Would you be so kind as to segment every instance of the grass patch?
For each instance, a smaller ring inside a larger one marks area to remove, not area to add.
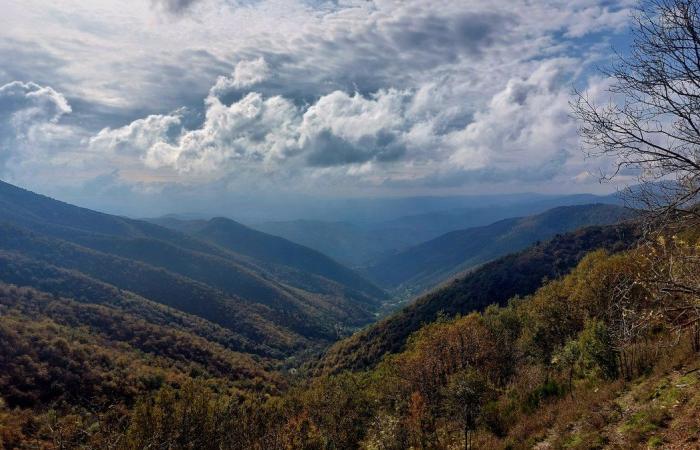
[[[658,448],[662,446],[664,442],[664,441],[661,437],[657,436],[652,436],[647,442],[647,447],[650,448]]]
[[[643,442],[649,435],[665,425],[669,417],[668,412],[664,409],[655,405],[649,406],[633,414],[622,426],[619,430],[623,433],[631,440],[638,443]]]
[[[562,443],[561,447],[563,448],[575,450],[594,449],[602,449],[606,443],[603,437],[599,433],[591,432],[578,432],[567,437]]]

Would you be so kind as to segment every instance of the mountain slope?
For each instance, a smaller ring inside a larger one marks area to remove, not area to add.
[[[425,295],[395,314],[375,324],[332,346],[315,368],[322,372],[335,372],[346,369],[360,370],[376,365],[385,354],[399,352],[405,345],[409,335],[424,325],[435,321],[441,314],[450,317],[482,309],[491,304],[502,304],[516,295],[522,296],[530,294],[542,285],[544,279],[553,279],[564,275],[582,259],[585,254],[595,249],[603,248],[615,252],[629,247],[639,236],[637,228],[630,224],[601,227],[591,227],[558,236],[547,242],[535,245],[521,252],[500,258],[487,264],[444,287]]]
[[[273,360],[235,351],[198,333],[198,325],[208,328],[205,321],[191,317],[106,287],[92,286],[104,302],[97,304],[31,288],[0,283],[0,449],[53,448],[128,448],[123,437],[91,440],[93,435],[111,431],[123,432],[128,422],[128,414],[139,400],[163,388],[183,388],[200,382],[221,393],[231,393],[238,397],[276,395],[287,388],[285,378],[275,371],[277,363]],[[67,287],[72,283],[68,277],[55,280]],[[191,401],[187,408],[196,408],[198,404]],[[122,308],[129,303],[136,309]],[[110,303],[112,295],[119,300]],[[167,426],[175,426],[165,418]]]
[[[305,276],[307,284],[313,278],[307,275],[313,274],[335,282],[345,288],[351,295],[355,294],[357,300],[361,300],[363,296],[369,299],[382,298],[385,294],[378,288],[353,271],[345,267],[319,252],[279,237],[270,235],[250,228],[232,220],[220,217],[205,221],[192,221],[162,220],[163,225],[188,233],[200,239],[214,244],[242,255],[248,256],[267,265],[268,270],[276,271],[281,266],[299,271]]]
[[[390,288],[407,288],[413,291],[420,291],[437,284],[450,276],[503,255],[520,250],[538,241],[548,239],[559,233],[570,231],[586,226],[611,224],[630,217],[632,212],[620,206],[601,204],[558,207],[537,215],[519,218],[505,219],[486,226],[450,232],[437,238],[383,259],[366,269],[365,273],[380,285]]]
[[[294,336],[269,333],[276,328],[258,316],[256,321],[248,324],[254,328],[261,327],[256,334],[264,336],[264,341],[257,341],[247,336],[245,319],[251,315],[240,312],[240,320],[235,330],[223,327],[196,315],[189,314],[168,305],[175,303],[176,299],[161,303],[147,299],[132,292],[121,289],[74,270],[56,267],[42,260],[37,260],[15,253],[0,251],[0,280],[18,286],[31,286],[40,291],[50,293],[55,297],[69,298],[81,303],[107,306],[138,317],[150,323],[182,330],[219,344],[231,350],[273,358],[282,358],[284,354],[283,350],[290,350],[289,344],[294,342]]]
[[[310,324],[297,319],[298,314],[282,315],[284,311],[278,312],[264,305],[247,302],[192,279],[154,266],[85,248],[68,242],[40,236],[6,225],[0,225],[0,246],[13,264],[4,266],[2,281],[20,285],[9,270],[13,266],[18,268],[13,272],[28,273],[34,275],[21,285],[36,287],[45,280],[46,266],[77,272],[89,278],[100,281],[186,313],[194,315],[239,333],[259,343],[269,341],[272,347],[286,353],[304,344],[303,336]],[[90,300],[94,294],[77,289],[66,293],[72,297],[85,297]],[[314,329],[310,337],[317,337],[332,330]]]
[[[382,223],[382,226],[399,230],[410,231],[418,242],[427,241],[452,231],[487,225],[504,219],[539,214],[556,207],[603,203],[608,204],[622,205],[623,201],[619,195],[598,196],[591,194],[576,194],[571,195],[530,199],[524,199],[524,201],[503,205],[497,204],[466,208],[460,208],[432,213],[401,217],[397,219]]]
[[[338,332],[370,322],[380,301],[381,291],[359,277],[352,278],[350,270],[335,269],[346,276],[343,284],[316,274],[277,264],[273,264],[236,252],[214,243],[146,222],[108,215],[70,205],[0,182],[0,251],[25,257],[28,261],[78,272],[90,278],[136,294],[149,300],[169,306],[235,332],[258,345],[269,345],[273,354],[288,355],[312,345],[337,339]],[[360,286],[359,290],[350,285],[355,282]],[[73,292],[78,298],[84,294]]]

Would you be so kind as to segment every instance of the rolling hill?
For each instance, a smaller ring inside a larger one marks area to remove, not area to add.
[[[284,385],[283,379],[272,371],[272,360],[234,351],[221,344],[203,337],[210,331],[196,329],[202,322],[135,298],[102,289],[112,300],[96,304],[55,295],[39,290],[0,283],[0,308],[3,312],[0,328],[0,364],[3,368],[0,386],[4,401],[12,407],[35,407],[53,404],[74,404],[96,409],[105,408],[117,401],[129,404],[142,392],[157,388],[166,381],[183,381],[194,374],[242,389],[252,388],[257,383],[259,388],[273,392]],[[129,303],[142,305],[143,309],[122,308]],[[149,320],[160,312],[165,320]]]
[[[378,284],[387,288],[405,290],[418,293],[438,284],[451,276],[484,263],[497,257],[521,250],[538,241],[549,239],[556,234],[575,230],[584,226],[613,224],[632,216],[633,212],[620,206],[605,204],[567,206],[554,208],[537,215],[501,220],[490,225],[451,232],[398,253],[384,258],[364,270],[365,274]]]

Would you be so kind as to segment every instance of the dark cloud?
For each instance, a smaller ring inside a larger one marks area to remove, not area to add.
[[[328,167],[362,163],[370,161],[390,162],[400,159],[406,152],[405,147],[397,141],[397,137],[393,134],[383,130],[372,136],[364,136],[356,142],[352,142],[335,135],[328,130],[316,134],[305,150],[308,151],[307,162],[311,167]]]
[[[123,80],[132,77],[139,80],[139,85],[131,87],[138,97],[130,100],[148,114],[160,113],[183,107],[190,109],[203,109],[202,100],[218,76],[230,72],[235,65],[220,58],[205,49],[183,49],[149,58],[148,65],[143,59],[119,61],[110,64],[110,70],[118,76],[113,86],[104,85],[111,90],[116,91],[124,89]],[[118,126],[124,124],[114,123],[111,126]],[[132,120],[139,117],[135,115]]]
[[[0,66],[0,85],[17,80],[33,81],[43,85],[58,85],[69,84],[76,81],[63,73],[63,70],[69,63],[35,42],[9,38],[2,38],[0,42],[0,61],[4,61]]]
[[[433,55],[438,56],[443,60],[456,59],[463,54],[478,55],[495,42],[499,36],[505,36],[515,23],[514,16],[488,12],[456,14],[452,16],[438,16],[434,15],[420,16],[405,16],[390,23],[387,27],[391,41],[403,52],[414,55],[419,53],[423,56]],[[429,57],[428,61],[435,59]]]
[[[203,110],[202,101],[217,76],[232,71],[233,65],[205,49],[187,49],[161,54],[154,57],[135,59],[125,59],[106,64],[111,76],[99,82],[99,90],[111,96],[131,94],[127,105],[106,104],[103,99],[76,93],[85,83],[67,70],[73,62],[66,60],[47,48],[32,42],[10,39],[0,39],[0,61],[12,62],[0,65],[0,86],[13,81],[34,82],[43,86],[50,86],[67,98],[73,109],[72,113],[64,118],[65,123],[82,127],[88,130],[97,131],[105,127],[118,127],[148,115],[185,107],[194,111]],[[138,80],[138,86],[125,85],[125,80]],[[84,43],[80,51],[89,52],[90,46]],[[89,69],[85,69],[84,76],[89,76]]]
[[[152,5],[157,9],[168,13],[176,15],[181,14],[185,12],[193,6],[192,5],[202,0],[151,0]]]
[[[235,53],[238,61],[263,57],[274,75],[256,85],[255,89],[270,95],[282,95],[293,100],[297,104],[312,103],[320,97],[337,90],[368,95],[387,87],[401,88],[415,86],[415,76],[427,70],[455,63],[462,58],[478,56],[500,41],[508,38],[517,20],[512,16],[490,12],[486,13],[464,13],[439,15],[403,14],[390,20],[370,22],[350,33],[342,29],[344,24],[328,24],[330,31],[327,35],[308,33],[283,45],[261,39]],[[246,88],[237,92],[233,90],[226,100],[235,100],[245,95]]]

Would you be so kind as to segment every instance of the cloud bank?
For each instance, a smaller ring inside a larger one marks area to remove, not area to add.
[[[149,2],[102,0],[89,4],[75,0],[63,0],[44,10],[29,2],[8,6],[5,20],[0,18],[0,56],[10,63],[0,71],[0,169],[4,177],[28,186],[46,185],[46,173],[60,173],[67,184],[89,186],[97,180],[118,185],[132,193],[181,186],[211,185],[229,192],[260,189],[324,194],[345,193],[458,192],[544,190],[553,183],[572,191],[590,188],[597,164],[583,159],[568,105],[572,85],[601,93],[607,81],[594,75],[594,66],[611,58],[610,37],[624,40],[631,0],[476,0],[472,2],[440,0],[316,2],[298,1],[155,0]],[[73,11],[56,18],[56,11]]]

